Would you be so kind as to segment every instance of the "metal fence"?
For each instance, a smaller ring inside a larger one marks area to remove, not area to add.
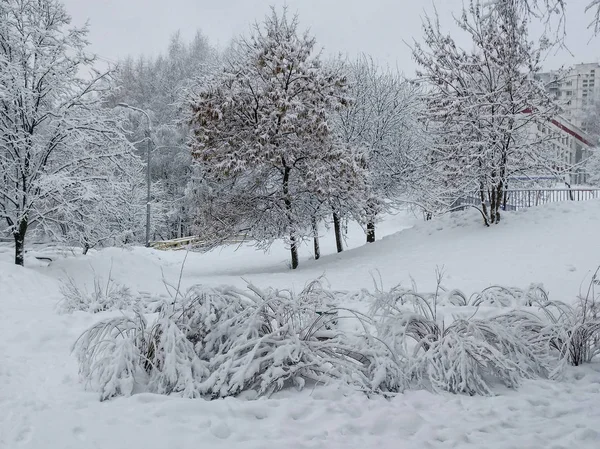
[[[583,201],[600,198],[600,189],[594,188],[576,188],[566,189],[509,189],[505,191],[501,207],[504,210],[513,211],[529,207],[537,206],[549,203],[568,201]],[[481,200],[475,195],[469,195],[458,200],[460,206],[481,205]]]

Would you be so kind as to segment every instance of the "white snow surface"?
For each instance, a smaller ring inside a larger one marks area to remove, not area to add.
[[[163,252],[144,248],[104,249],[83,256],[76,252],[37,249],[29,251],[25,268],[13,266],[10,248],[0,246],[0,448],[5,449],[122,449],[276,448],[377,449],[431,448],[518,449],[600,448],[600,363],[569,369],[565,381],[528,381],[518,390],[501,390],[495,397],[477,397],[410,391],[388,400],[329,385],[298,391],[288,389],[269,398],[251,400],[240,398],[211,401],[143,394],[101,402],[79,382],[76,362],[69,349],[83,330],[106,315],[77,312],[72,315],[60,315],[55,312],[61,280],[70,275],[76,282],[90,286],[94,276],[111,277],[135,290],[159,294],[165,292],[162,278],[177,284],[185,251]],[[250,246],[228,247],[205,254],[189,252],[181,277],[181,286],[232,284],[243,286],[247,280],[259,286],[301,289],[307,282],[324,274],[334,289],[373,288],[373,275],[388,288],[414,279],[421,291],[435,287],[435,266],[444,266],[444,285],[471,293],[494,284],[522,287],[541,282],[549,291],[552,299],[570,301],[586,286],[592,271],[600,264],[600,201],[548,205],[505,215],[502,224],[485,230],[476,212],[458,213],[425,223],[405,213],[386,218],[377,231],[385,238],[365,246],[360,229],[351,225],[348,244],[352,249],[336,255],[329,232],[321,245],[325,254],[319,262],[310,259],[310,241],[303,249],[300,269],[292,271],[287,268],[288,253],[282,244],[275,244],[266,255]],[[34,258],[36,252],[56,259],[49,264]]]

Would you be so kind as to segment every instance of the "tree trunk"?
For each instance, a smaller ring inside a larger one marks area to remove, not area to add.
[[[83,255],[87,255],[88,252],[90,248],[90,244],[89,243],[85,243],[83,246]]]
[[[372,220],[367,223],[367,243],[371,243],[375,242],[375,225],[373,220]]]
[[[498,208],[497,200],[496,195],[496,190],[493,186],[492,189],[488,190],[488,194],[490,201],[490,223],[493,224],[496,222],[496,212]]]
[[[500,213],[501,207],[502,199],[504,195],[504,188],[502,180],[498,185],[495,192],[496,197],[496,201],[495,222],[497,225],[500,221],[501,217],[501,211]]]
[[[341,220],[338,214],[339,213],[334,212],[333,215],[334,229],[336,241],[337,251],[339,253],[343,251],[342,229],[341,228]]]
[[[312,220],[313,241],[314,247],[314,257],[317,261],[320,257],[320,247],[318,231],[318,226],[316,218],[313,215]]]
[[[18,227],[14,230],[13,234],[15,242],[15,264],[19,265],[24,266],[24,251],[25,237],[28,225],[27,218],[23,218],[19,223]]]
[[[480,187],[480,193],[481,207],[482,207],[481,211],[483,218],[485,227],[489,227],[489,219],[487,206],[485,200],[485,190],[483,185],[481,182]]]
[[[283,191],[284,203],[286,211],[287,218],[290,226],[290,241],[291,263],[291,268],[296,269],[299,263],[298,254],[297,242],[295,234],[295,230],[293,229],[292,210],[292,204],[289,191],[289,181],[291,169],[287,167],[283,158],[282,157],[282,161],[284,166],[283,187]]]
[[[298,267],[299,263],[297,244],[296,237],[293,231],[290,234],[290,241],[291,263],[291,267],[292,269],[296,269]]]

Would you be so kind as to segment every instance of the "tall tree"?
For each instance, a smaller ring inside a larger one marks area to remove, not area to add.
[[[129,146],[120,129],[118,116],[102,108],[103,99],[110,88],[109,73],[98,73],[93,70],[94,59],[85,54],[87,28],[69,28],[70,18],[61,4],[55,0],[5,0],[0,3],[0,218],[6,223],[15,240],[15,263],[23,265],[25,236],[29,229],[47,223],[60,224],[59,211],[86,190],[85,186],[97,176],[102,164],[116,163],[118,158],[129,151]],[[91,77],[81,78],[87,68],[91,73]]]
[[[164,201],[161,206],[166,212],[166,218],[160,228],[152,228],[154,233],[170,239],[190,234],[191,217],[186,199],[185,190],[191,174],[191,156],[187,146],[189,128],[186,123],[183,102],[188,90],[192,87],[201,85],[201,78],[215,70],[219,57],[205,36],[198,32],[190,42],[184,42],[178,31],[171,38],[166,52],[155,58],[141,56],[136,59],[130,57],[119,62],[116,78],[119,89],[112,93],[109,102],[111,106],[124,103],[143,110],[150,115],[152,123],[151,175],[153,200],[155,204],[158,198],[155,192],[160,192]],[[142,114],[131,110],[128,122],[129,138],[138,148],[140,154],[146,151],[147,120]]]
[[[442,33],[437,22],[426,20],[424,25],[426,49],[416,44],[413,53],[421,68],[419,76],[431,87],[424,116],[437,136],[428,153],[428,178],[442,187],[437,190],[462,194],[477,192],[481,205],[480,210],[486,225],[500,222],[500,209],[508,177],[518,172],[552,169],[555,154],[544,143],[551,135],[541,139],[533,136],[536,127],[546,127],[548,122],[558,111],[558,107],[532,75],[540,69],[540,57],[545,45],[535,47],[528,39],[528,20],[521,11],[519,0],[498,0],[484,4],[473,0],[457,21],[458,26],[471,36],[474,51],[466,51],[459,48],[451,37]]]
[[[318,53],[314,51],[315,39],[306,33],[299,35],[297,18],[289,20],[285,13],[278,15],[274,10],[261,25],[256,25],[250,39],[240,39],[236,44],[222,73],[192,100],[194,135],[192,142],[193,157],[203,167],[203,176],[209,182],[229,185],[229,190],[219,190],[213,204],[219,204],[214,221],[228,223],[223,232],[233,232],[249,225],[253,237],[264,241],[285,237],[290,247],[292,268],[298,267],[298,241],[312,228],[312,199],[316,197],[326,199],[341,191],[359,189],[362,183],[359,157],[335,140],[330,128],[328,111],[346,105],[346,78],[339,72],[323,67]],[[239,207],[234,212],[229,205],[236,203]],[[223,194],[230,197],[224,203]],[[234,222],[224,220],[224,215]]]
[[[353,100],[349,106],[339,110],[335,117],[335,129],[342,141],[364,153],[364,167],[367,173],[368,197],[358,213],[350,211],[365,225],[367,233],[367,242],[373,242],[375,238],[375,225],[379,215],[398,200],[408,189],[411,179],[409,171],[414,153],[419,149],[420,135],[420,124],[417,117],[421,106],[421,89],[417,84],[406,79],[399,73],[381,69],[369,58],[363,56],[349,66],[349,94]],[[346,205],[353,204],[345,200]]]

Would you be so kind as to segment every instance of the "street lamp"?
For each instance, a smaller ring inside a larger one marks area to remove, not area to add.
[[[124,103],[120,103],[116,106],[139,112],[145,116],[147,120],[146,140],[147,142],[147,180],[146,178],[147,186],[146,217],[146,247],[150,247],[150,219],[151,213],[150,209],[151,195],[151,179],[150,172],[151,150],[151,145],[152,141],[151,139],[152,125],[150,117],[148,113],[142,109]]]

